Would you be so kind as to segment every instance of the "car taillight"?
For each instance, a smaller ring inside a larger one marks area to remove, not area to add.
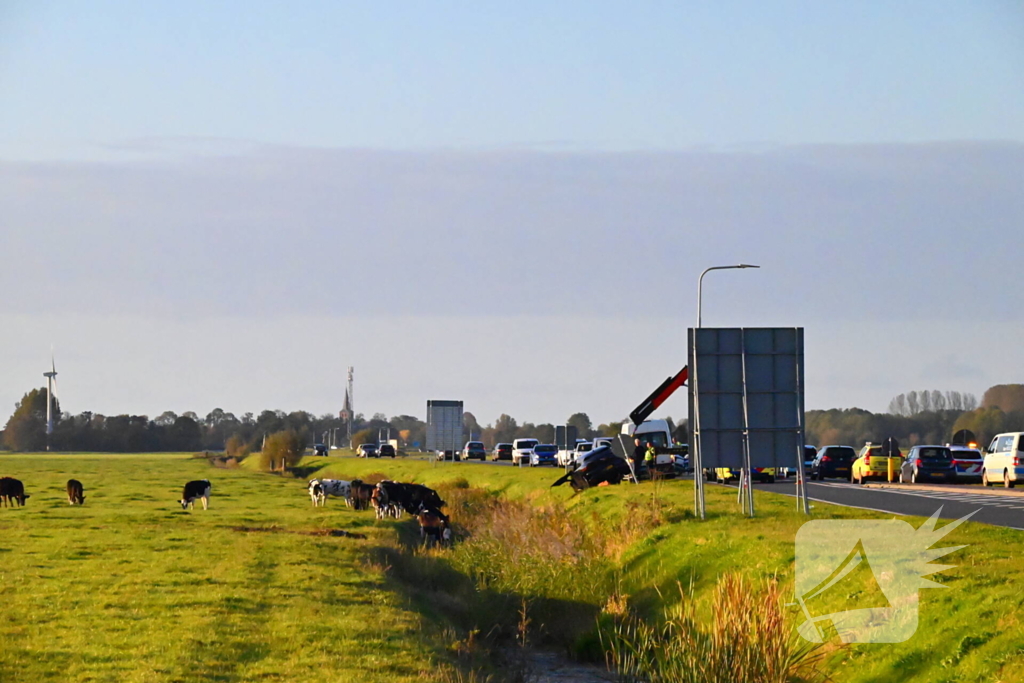
[[[822,456],[821,461],[822,462],[831,462],[831,458],[829,456],[825,455],[826,456]]]
[[[1022,463],[1022,458],[1017,457],[1013,457],[1013,466],[1016,467],[1021,465]]]
[[[920,468],[922,466],[922,462],[920,458],[916,459],[915,459],[914,463],[916,467]]]

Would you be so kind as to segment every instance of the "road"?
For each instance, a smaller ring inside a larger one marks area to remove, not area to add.
[[[815,501],[897,514],[929,517],[941,507],[940,519],[956,519],[976,511],[970,521],[1024,530],[1024,493],[1002,489],[988,489],[987,493],[977,486],[893,485],[888,484],[863,486],[842,481],[807,482],[808,497],[812,503]],[[795,496],[795,485],[789,481],[785,483],[767,484],[755,484],[755,489]]]

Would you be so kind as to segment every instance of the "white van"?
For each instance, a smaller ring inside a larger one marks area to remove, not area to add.
[[[1001,483],[1007,488],[1013,488],[1017,481],[1024,481],[1024,432],[996,434],[986,452],[982,472],[982,481],[987,487],[995,483]]]
[[[528,438],[514,439],[513,444],[512,459],[513,465],[519,465],[522,463],[530,464],[533,452],[533,448],[539,444],[538,439]]]

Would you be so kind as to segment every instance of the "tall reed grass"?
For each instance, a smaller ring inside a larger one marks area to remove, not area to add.
[[[666,609],[660,624],[650,624],[628,613],[618,615],[613,626],[601,633],[610,668],[618,672],[623,683],[817,683],[828,680],[823,671],[825,646],[804,642],[796,635],[777,583],[771,580],[757,586],[738,575],[724,575],[708,600],[696,601],[684,594],[681,601]]]

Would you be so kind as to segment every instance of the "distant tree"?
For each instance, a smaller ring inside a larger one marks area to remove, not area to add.
[[[920,411],[920,406],[917,393],[916,391],[912,391],[907,394],[908,415],[914,415]]]
[[[932,404],[932,395],[929,390],[925,390],[918,393],[918,398],[921,412],[929,412],[933,409]]]
[[[352,439],[351,446],[355,449],[364,444],[371,443],[376,443],[377,437],[377,433],[371,429],[364,429],[353,434]]]
[[[979,406],[977,397],[973,394],[969,393],[963,394],[963,410],[968,411],[975,410]]]
[[[494,435],[495,443],[510,443],[515,439],[519,428],[517,421],[509,415],[502,413],[494,424]]]
[[[1014,426],[1024,430],[1024,426],[1018,423],[1014,425],[1009,422],[1007,414],[997,407],[981,408],[968,412],[963,413],[956,421],[952,428],[953,432],[965,429],[972,431],[976,436],[980,446],[986,447],[993,437],[1000,432],[1008,431]]]
[[[566,425],[576,427],[577,433],[579,438],[592,438],[593,426],[589,417],[586,413],[578,412],[570,416],[566,422]]]
[[[235,458],[241,460],[248,456],[250,452],[250,447],[240,435],[236,434],[228,438],[225,447],[225,454],[229,457]]]
[[[264,471],[283,471],[297,464],[305,451],[305,444],[303,438],[294,430],[283,430],[269,435],[260,453],[259,464]]]
[[[190,413],[186,412],[177,418],[170,429],[170,450],[181,451],[194,451],[201,448],[201,441],[202,435],[201,428],[198,421],[192,417],[189,417]]]
[[[464,441],[480,439],[482,429],[473,413],[466,411],[463,414],[463,433]]]
[[[176,413],[172,411],[165,411],[153,420],[155,424],[162,427],[168,427],[174,424],[178,417]]]
[[[984,393],[981,404],[981,408],[989,408],[996,407],[1007,413],[1024,410],[1024,384],[1005,384],[992,386]]]
[[[25,394],[15,407],[15,411],[9,419],[4,429],[4,440],[7,447],[12,450],[19,451],[36,451],[46,449],[46,419],[47,393],[45,388],[31,390]]]
[[[543,423],[535,427],[533,433],[533,438],[537,438],[542,443],[549,444],[553,444],[555,440],[555,429],[553,425],[549,423]]]
[[[933,410],[938,411],[945,410],[947,406],[946,396],[942,392],[937,390],[932,390],[932,397],[931,401]]]
[[[597,431],[600,436],[613,437],[617,435],[621,432],[622,424],[625,422],[613,422],[606,424],[602,424],[598,426]]]
[[[675,428],[672,432],[672,436],[675,442],[683,444],[689,444],[689,437],[688,420],[683,420]]]

